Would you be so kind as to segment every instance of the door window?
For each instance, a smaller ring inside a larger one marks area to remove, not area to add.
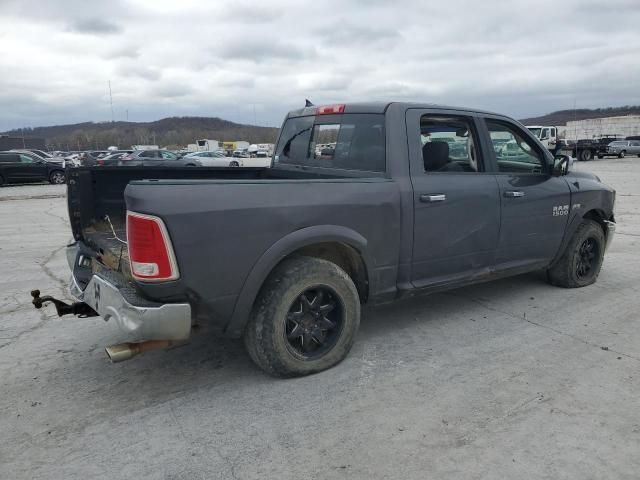
[[[0,154],[0,163],[13,163],[19,161],[18,156],[13,154]]]
[[[156,151],[144,151],[139,155],[140,157],[149,158],[155,158],[156,156]]]
[[[20,162],[23,163],[35,163],[35,160],[31,157],[25,154],[20,154]]]
[[[162,153],[161,151],[161,156],[163,159],[170,160],[175,160],[177,157],[173,153],[164,151]]]
[[[541,173],[545,171],[546,160],[542,152],[540,152],[532,140],[525,136],[515,128],[505,123],[491,120],[486,121],[496,158],[499,172],[524,173]]]
[[[425,172],[446,172],[475,173],[484,171],[477,147],[478,143],[471,119],[457,116],[423,115],[420,120],[420,134],[422,146],[422,155]]]

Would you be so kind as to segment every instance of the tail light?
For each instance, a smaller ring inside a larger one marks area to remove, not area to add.
[[[171,242],[164,222],[158,217],[131,212],[127,212],[127,242],[132,275],[135,279],[143,281],[168,281],[180,278]]]
[[[103,161],[105,160],[99,159],[98,158],[97,163],[98,165],[103,166],[105,162]]]
[[[317,108],[316,113],[317,115],[332,114],[339,114],[344,113],[345,108],[345,104],[338,104],[336,105],[331,105],[321,106]]]

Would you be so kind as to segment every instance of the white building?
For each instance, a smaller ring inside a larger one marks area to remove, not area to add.
[[[608,135],[617,135],[622,138],[630,136],[640,136],[640,115],[628,115],[623,116],[589,119],[574,121],[569,121],[566,126],[558,126],[560,137],[568,139],[586,139]]]

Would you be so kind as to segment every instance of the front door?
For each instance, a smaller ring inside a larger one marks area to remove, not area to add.
[[[477,274],[486,274],[493,263],[500,230],[500,201],[497,184],[493,173],[486,171],[478,140],[478,132],[475,119],[471,114],[465,115],[453,111],[410,109],[406,115],[409,146],[411,176],[414,192],[414,228],[412,266],[412,283],[418,288],[432,285],[445,284]]]
[[[552,177],[552,158],[529,133],[514,123],[499,118],[485,118],[486,125],[495,157],[497,182],[499,187],[502,213],[499,247],[496,256],[497,268],[506,268],[548,263],[552,260],[561,244],[571,206],[569,187],[564,177]]]

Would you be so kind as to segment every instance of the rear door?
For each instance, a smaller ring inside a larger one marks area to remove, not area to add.
[[[44,160],[40,159],[34,155],[25,153],[20,153],[20,173],[22,181],[42,181],[47,179],[48,175],[48,170],[46,162]]]
[[[407,134],[409,143],[410,169],[414,200],[414,230],[411,281],[416,288],[450,283],[460,279],[488,273],[494,261],[495,250],[498,244],[500,225],[500,199],[494,174],[487,171],[479,143],[477,121],[474,115],[442,110],[409,109],[406,114]]]
[[[507,268],[539,264],[546,264],[552,260],[560,245],[565,231],[570,206],[570,190],[564,177],[552,177],[553,158],[528,132],[517,124],[504,118],[487,116],[484,120],[484,131],[489,140],[491,160],[494,164],[495,174],[500,191],[501,209],[501,223],[499,245],[496,254],[497,268]]]

